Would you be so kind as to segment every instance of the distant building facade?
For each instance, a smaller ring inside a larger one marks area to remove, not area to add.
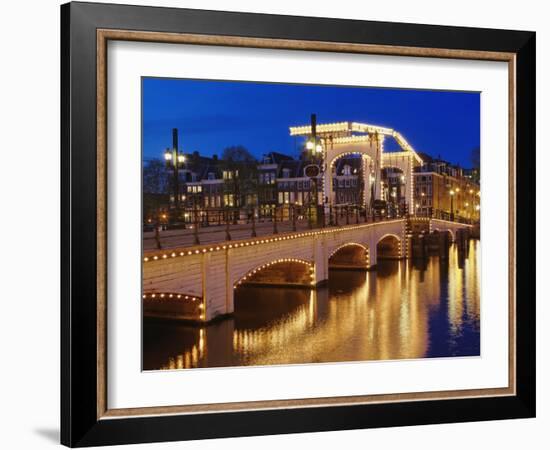
[[[197,151],[187,155],[185,164],[179,170],[179,206],[184,212],[185,221],[193,222],[200,209],[200,221],[219,221],[224,209],[241,209],[245,211],[253,211],[258,219],[272,218],[277,210],[282,220],[290,215],[291,207],[302,210],[315,203],[313,198],[315,187],[322,203],[321,175],[315,179],[306,176],[305,169],[310,163],[305,157],[296,158],[276,152],[268,152],[253,168],[241,166],[237,163],[230,165],[215,155],[211,157],[201,156]],[[420,154],[423,164],[415,168],[413,174],[414,179],[413,206],[405,197],[405,174],[395,167],[382,168],[381,176],[380,199],[413,215],[453,214],[474,221],[479,220],[480,203],[479,170],[473,169],[466,170],[442,160],[433,158],[425,154]],[[362,159],[348,154],[338,159],[332,169],[332,188],[336,206],[355,205],[365,205],[365,189],[373,189],[373,185],[365,187],[364,182]],[[175,200],[172,192],[168,201],[173,206]],[[173,177],[172,172],[167,171],[167,178]]]
[[[413,175],[415,179],[414,213],[418,215],[434,215],[440,213],[447,213],[473,221],[479,220],[480,210],[480,185],[475,181],[479,176],[472,176],[473,169],[467,171],[440,159],[434,159],[422,153],[424,164],[415,171]],[[479,174],[479,170],[474,172]]]

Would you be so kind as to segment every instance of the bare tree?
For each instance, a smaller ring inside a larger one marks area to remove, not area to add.
[[[143,167],[143,192],[150,194],[167,194],[169,188],[168,173],[164,162],[159,159],[152,159],[145,163]]]
[[[169,190],[170,186],[169,179],[164,162],[158,159],[154,159],[144,163],[142,174],[143,189],[142,187],[143,203],[143,222],[154,225],[155,231],[155,236],[157,248],[161,248],[158,233],[160,222],[160,216],[163,210],[167,210],[169,206]]]

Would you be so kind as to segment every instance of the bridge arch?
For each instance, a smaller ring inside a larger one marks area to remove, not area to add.
[[[433,228],[433,231],[436,231],[441,233],[446,232],[450,235],[450,242],[453,243],[455,242],[455,233],[452,229],[448,228]]]
[[[334,269],[366,269],[370,267],[370,261],[369,246],[355,242],[348,242],[339,246],[330,253],[328,260],[328,267]]]
[[[235,287],[251,281],[249,277],[265,271],[267,263],[272,270],[281,269],[281,273],[288,273],[290,265],[295,263],[296,268],[304,278],[287,280],[283,278],[274,281],[297,281],[297,285],[308,287],[319,286],[329,280],[329,258],[340,247],[345,248],[350,244],[360,244],[355,246],[348,246],[359,253],[368,250],[369,262],[367,269],[373,269],[377,262],[377,243],[402,244],[401,258],[407,254],[404,237],[406,226],[404,218],[384,221],[358,224],[285,234],[248,241],[236,241],[187,249],[149,252],[144,255],[143,276],[143,294],[155,294],[155,298],[164,293],[170,299],[170,294],[192,296],[203,300],[189,303],[197,305],[204,304],[204,310],[199,319],[209,321],[220,315],[228,314],[234,311]],[[453,224],[435,220],[434,227],[445,228],[453,228]],[[390,239],[386,236],[391,234],[396,238]],[[466,226],[461,224],[456,229]],[[396,251],[394,256],[399,257]]]
[[[257,266],[247,272],[233,283],[233,290],[244,284],[249,285],[255,284],[262,285],[281,285],[310,287],[315,284],[315,263],[306,260],[297,258],[279,258]]]
[[[142,306],[144,315],[149,317],[162,318],[168,317],[185,320],[202,320],[204,317],[204,305],[202,297],[189,293],[148,291],[142,294]]]
[[[402,243],[402,239],[398,235],[391,233],[386,233],[380,237],[377,241],[376,246],[376,255],[377,261],[381,259],[401,259],[403,256]]]

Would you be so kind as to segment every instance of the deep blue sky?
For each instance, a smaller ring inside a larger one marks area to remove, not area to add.
[[[143,145],[144,159],[161,158],[165,148],[171,146],[171,128],[179,128],[179,146],[186,152],[198,151],[204,155],[221,154],[224,148],[233,145],[244,145],[258,158],[272,150],[296,156],[301,141],[289,136],[288,126],[308,124],[312,113],[316,113],[318,123],[341,121],[355,121],[389,127],[399,131],[416,150],[469,167],[471,150],[480,145],[480,97],[478,93],[353,87],[300,85],[265,83],[143,78]],[[387,149],[395,148],[396,144],[387,140]]]

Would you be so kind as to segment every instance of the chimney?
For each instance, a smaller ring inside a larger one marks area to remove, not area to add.
[[[213,154],[212,158],[214,161],[218,161],[218,156],[217,154]]]

